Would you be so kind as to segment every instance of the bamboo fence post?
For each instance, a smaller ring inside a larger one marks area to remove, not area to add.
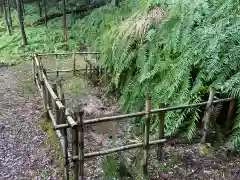
[[[51,98],[52,102],[52,104],[51,102],[53,110],[56,114],[56,105],[57,107],[56,102],[54,98]],[[54,82],[54,84],[52,84],[52,88],[55,94],[57,95],[57,86]]]
[[[59,87],[60,99],[63,105],[65,106],[65,101],[66,103],[65,98],[63,88],[62,82],[60,80]]]
[[[64,146],[63,150],[64,156],[64,172],[66,180],[69,180],[69,167],[68,152],[68,145],[67,132],[67,128],[63,128],[61,131],[62,137],[63,135]],[[61,108],[63,109],[60,109],[60,123],[63,124],[65,123],[65,108]]]
[[[206,110],[205,114],[203,118],[204,125],[203,129],[203,133],[201,141],[201,143],[205,143],[206,142],[206,138],[209,125],[209,122],[211,117],[212,107],[213,101],[215,94],[216,93],[214,88],[211,88],[210,91],[209,98],[207,103]]]
[[[49,98],[51,98],[51,94],[50,96],[47,86],[46,87],[45,82],[43,82],[44,84],[43,90],[43,94],[45,97],[45,103],[46,109],[45,116],[48,120],[49,116],[48,109],[50,107],[51,101],[49,101]],[[43,73],[47,79],[47,75],[45,67],[43,70]]]
[[[97,69],[95,70],[97,70],[96,75],[98,80],[99,80],[100,74],[100,67],[101,66],[97,65]]]
[[[79,151],[78,144],[79,140],[78,135],[78,131],[77,127],[73,127],[72,130],[72,152],[73,156],[79,156],[79,154],[78,149]],[[79,164],[78,159],[76,160],[77,159],[72,159],[73,163],[73,180],[78,180],[79,176]],[[77,107],[74,107],[74,120],[77,121],[78,117],[78,111]]]
[[[158,115],[159,119],[159,139],[164,139],[164,127],[165,113],[163,110],[161,113],[160,111]],[[163,144],[158,144],[157,155],[158,162],[159,161],[163,161],[164,159],[164,157]],[[159,108],[163,108],[165,107],[164,104],[160,104],[159,107]]]
[[[76,74],[76,65],[75,52],[73,52],[73,76],[77,75]]]
[[[39,72],[40,82],[40,86],[42,90],[43,94],[43,95],[42,99],[43,97],[44,111],[44,115],[47,119],[48,115],[47,100],[46,93],[47,93],[46,91],[45,84],[43,79],[43,75],[44,71],[43,67],[40,63]]]
[[[52,98],[48,88],[47,89],[47,85],[46,87],[47,101],[49,102],[47,102],[49,110],[51,110],[53,106],[52,105]],[[45,75],[47,79],[47,72]]]
[[[36,64],[36,70],[35,68],[36,72],[35,71],[36,76],[35,79],[36,77],[35,81],[36,79],[36,84],[39,84],[39,68]],[[36,63],[36,60],[35,61]]]
[[[90,80],[92,77],[92,64],[90,64],[89,67],[90,67],[89,74]]]
[[[229,104],[227,116],[227,119],[226,126],[228,130],[230,129],[233,121],[235,110],[236,106],[236,102],[235,99],[232,99]]]
[[[32,59],[32,69],[33,73],[32,71],[33,75],[33,79],[36,86],[36,76],[35,78],[36,72],[36,62],[34,56]]]
[[[101,78],[103,75],[103,68],[104,67],[100,66],[100,74]]]
[[[88,64],[86,64],[85,73],[86,71],[86,76],[87,78],[88,70]]]
[[[96,69],[95,64],[93,64],[93,68],[92,73],[93,82],[95,83],[96,77],[95,73],[96,75],[95,70],[96,70],[95,67]]]
[[[149,94],[147,94],[146,99],[146,116],[145,121],[144,136],[144,140],[143,147],[144,151],[143,162],[143,174],[146,178],[148,174],[148,159],[149,143],[149,138],[150,122],[150,99]]]
[[[83,113],[84,113],[83,109],[80,104],[80,106],[78,108],[77,122],[79,126],[78,129],[79,145],[79,179],[82,180],[84,179],[84,130]]]

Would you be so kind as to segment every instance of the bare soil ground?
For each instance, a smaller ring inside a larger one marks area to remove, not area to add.
[[[39,125],[39,121],[41,114],[41,106],[42,102],[34,88],[30,74],[31,73],[30,69],[23,71],[24,67],[21,66],[12,68],[2,67],[0,69],[0,180],[18,180],[41,179],[59,179],[55,169],[52,164],[52,156],[54,152],[46,147],[44,143],[47,134],[43,131]]]

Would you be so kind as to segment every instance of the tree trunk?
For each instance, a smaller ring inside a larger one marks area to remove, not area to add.
[[[44,0],[44,6],[45,20],[45,25],[47,29],[47,17],[46,19],[47,15],[47,4],[46,0]]]
[[[67,1],[63,0],[63,41],[66,42],[67,42],[67,26],[66,11],[66,2]]]
[[[112,0],[111,4],[113,4],[115,6],[119,6],[120,0]]]
[[[4,2],[3,4],[4,0],[0,0],[0,8],[1,16],[4,12]]]
[[[22,2],[20,2],[21,4],[21,9],[22,15],[23,17],[25,13],[25,9],[23,0],[19,0]]]
[[[55,0],[56,9],[59,10],[59,4],[58,0]]]
[[[41,1],[38,2],[39,12],[39,16],[42,17],[42,12]]]
[[[28,44],[26,35],[23,22],[23,18],[21,10],[22,10],[21,6],[21,2],[20,0],[16,0],[17,10],[18,15],[19,23],[20,28],[23,40],[23,45],[26,46]]]
[[[6,24],[8,29],[9,35],[11,35],[11,29],[9,21],[8,16],[6,5],[6,3],[5,1],[3,5],[4,7],[4,16]]]
[[[7,0],[8,10],[9,23],[11,28],[12,28],[12,22],[11,11],[10,0]]]

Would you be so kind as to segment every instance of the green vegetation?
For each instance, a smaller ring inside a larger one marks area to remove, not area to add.
[[[52,122],[50,120],[42,118],[41,120],[40,118],[39,124],[43,131],[45,131],[47,134],[47,136],[44,143],[45,143],[46,147],[54,151],[54,156],[52,158],[52,163],[55,167],[57,169],[61,172],[64,166],[62,162],[63,162],[63,157],[62,150],[60,145],[59,140],[55,132],[52,128]],[[42,172],[42,175],[45,175],[43,174],[47,172]]]
[[[101,58],[104,65],[106,65],[112,76],[112,86],[121,92],[120,103],[125,111],[135,111],[142,110],[144,106],[145,93],[150,92],[152,99],[152,106],[156,107],[161,103],[171,104],[172,105],[196,103],[206,100],[211,86],[217,90],[217,98],[230,96],[239,97],[239,74],[239,30],[240,26],[239,22],[239,2],[235,0],[211,0],[207,1],[201,0],[196,1],[184,0],[173,1],[166,0],[164,1],[144,1],[141,6],[135,9],[128,14],[129,19],[124,16],[123,21],[119,22],[121,14],[116,13],[110,19],[102,10],[104,15],[95,15],[96,11],[82,20],[83,32],[85,32],[85,36],[91,34],[92,30],[100,27],[98,31],[101,36],[96,39],[96,35],[92,35],[93,39],[87,38],[99,51],[103,52]],[[165,127],[168,135],[174,135],[180,128],[184,132],[190,140],[195,136],[197,122],[200,120],[200,109],[193,109],[167,113]],[[239,126],[240,117],[239,113],[235,120],[235,124],[232,130],[233,133],[227,144],[227,148],[234,149],[240,146]],[[101,23],[94,27],[89,22],[100,21],[101,18]],[[102,28],[107,21],[111,27]]]
[[[122,0],[118,6],[106,5],[89,12],[80,14],[72,13],[67,16],[68,28],[68,36],[67,49],[71,51],[78,50],[81,45],[90,44],[93,50],[102,52],[100,59],[102,64],[106,66],[111,75],[110,84],[111,89],[120,94],[119,101],[124,112],[140,111],[144,109],[145,94],[150,92],[153,108],[158,107],[160,103],[175,105],[197,103],[207,100],[210,88],[216,89],[217,93],[215,98],[234,97],[239,101],[240,93],[240,49],[240,6],[238,0],[198,0],[194,1],[188,0],[142,0],[138,1]],[[42,52],[63,51],[66,47],[63,41],[62,18],[56,18],[48,22],[48,29],[44,25],[30,26],[31,22],[39,18],[36,3],[25,5],[26,12],[25,23],[29,46],[23,47],[21,37],[18,28],[14,28],[11,36],[8,35],[7,27],[3,26],[4,18],[2,18],[0,32],[0,56],[4,63],[11,63],[10,58],[17,61],[23,57],[27,57],[34,52]],[[194,138],[197,127],[203,116],[202,109],[191,109],[166,113],[165,129],[168,136],[174,135],[180,132],[190,140]],[[234,150],[240,148],[240,108],[238,103],[237,115],[230,134],[225,136],[226,149]],[[14,11],[13,16],[13,27],[17,27],[16,14]],[[50,8],[48,12],[54,12],[55,8]],[[157,121],[153,122],[157,125]]]

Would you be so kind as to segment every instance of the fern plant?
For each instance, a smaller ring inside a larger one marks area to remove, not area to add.
[[[127,17],[121,18],[121,13],[113,17],[119,19],[118,23],[107,27],[100,25],[92,28],[100,27],[102,33],[96,40],[92,39],[90,41],[95,43],[102,52],[101,59],[112,75],[111,84],[114,88],[117,88],[121,93],[120,101],[124,111],[134,111],[143,110],[144,106],[144,96],[149,90],[152,98],[152,106],[157,107],[159,103],[172,104],[170,105],[197,103],[206,99],[209,87],[215,87],[219,93],[223,93],[229,96],[239,97],[240,88],[239,79],[239,48],[240,36],[239,5],[237,0],[211,0],[207,1],[203,0],[192,1],[188,0],[179,0],[175,1],[167,0],[149,0],[141,10],[140,8],[134,13],[130,12]],[[199,121],[199,109],[185,110],[167,113],[165,126],[167,134],[171,135],[177,132],[182,126],[186,126],[188,137],[190,140],[194,135],[197,121]],[[240,121],[240,116],[238,112],[235,122],[234,131],[239,131],[238,125]],[[107,22],[105,11],[99,10],[104,18],[101,20]],[[233,143],[235,148],[239,146],[240,143]],[[126,4],[123,3],[121,7],[123,10]]]

